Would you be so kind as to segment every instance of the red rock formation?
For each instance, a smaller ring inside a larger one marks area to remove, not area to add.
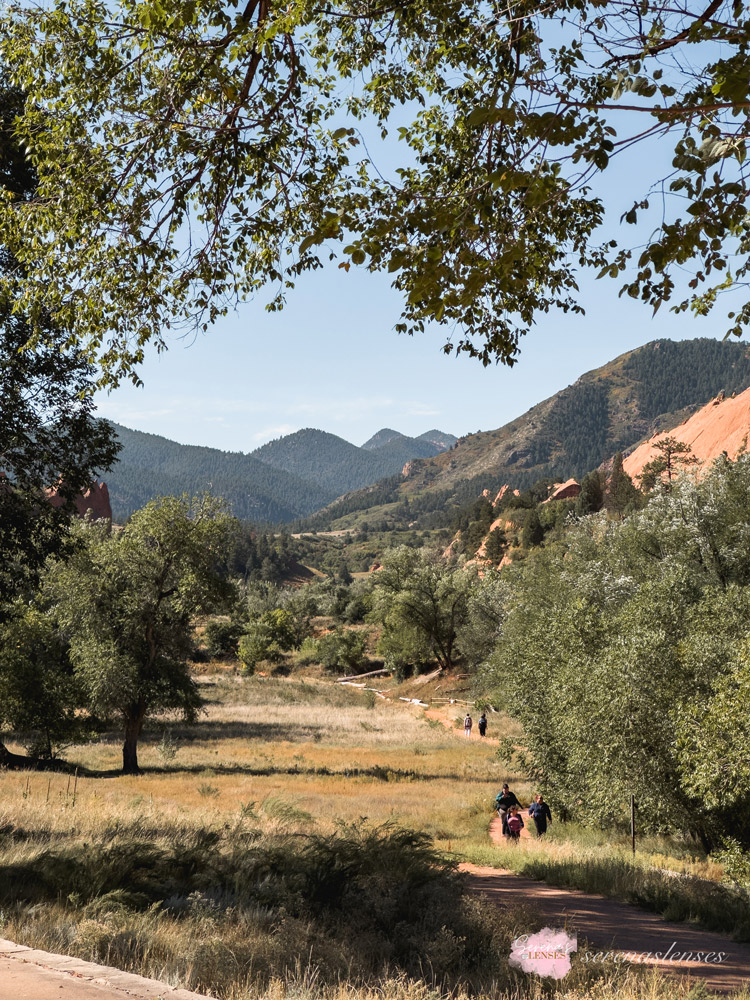
[[[736,397],[727,399],[721,394],[678,426],[658,433],[638,447],[623,460],[624,471],[634,479],[638,480],[646,464],[658,455],[654,444],[668,435],[689,445],[699,464],[694,468],[699,476],[717,458],[725,451],[730,460],[734,460],[747,445],[750,434],[750,388]]]
[[[575,498],[581,493],[581,485],[574,479],[572,478],[561,484],[554,484],[552,494],[542,503],[548,503],[554,500],[561,500]]]
[[[476,554],[477,559],[482,559],[486,558],[486,547],[491,533],[497,528],[504,530],[510,526],[510,523],[503,514],[491,523],[487,533],[479,547]]]
[[[112,519],[112,512],[107,485],[103,482],[94,482],[86,492],[75,497],[74,502],[77,514],[83,518],[90,510],[92,519]],[[65,502],[58,489],[47,490],[47,498],[52,507],[60,507]]]

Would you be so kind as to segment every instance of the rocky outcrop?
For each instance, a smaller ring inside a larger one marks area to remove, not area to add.
[[[698,476],[717,458],[724,452],[731,461],[747,448],[750,433],[750,388],[735,397],[725,398],[723,393],[716,397],[681,424],[654,435],[625,458],[623,464],[624,471],[634,479],[638,480],[645,466],[657,456],[656,442],[668,435],[690,446],[692,454],[699,462],[695,467]]]
[[[560,484],[555,484],[550,495],[543,503],[549,503],[555,500],[561,500],[577,498],[581,491],[581,486],[573,477],[565,482]]]
[[[75,497],[74,501],[76,512],[80,517],[85,517],[87,514],[94,519],[112,519],[112,511],[107,484],[103,482],[94,482],[86,492]],[[52,507],[61,507],[65,501],[58,488],[47,491],[47,498]]]

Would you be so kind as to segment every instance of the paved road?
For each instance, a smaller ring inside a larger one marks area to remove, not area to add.
[[[0,938],[0,999],[5,1000],[206,1000],[205,996],[182,989],[177,989],[160,982],[81,960],[24,947]]]

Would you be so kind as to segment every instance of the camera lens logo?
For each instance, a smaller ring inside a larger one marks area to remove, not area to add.
[[[522,971],[561,980],[571,969],[571,953],[577,952],[577,936],[560,929],[545,928],[532,935],[522,935],[514,940],[509,961],[511,966],[522,969]]]

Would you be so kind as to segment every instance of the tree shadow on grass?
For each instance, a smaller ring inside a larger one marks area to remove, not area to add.
[[[363,767],[355,766],[336,769],[325,766],[307,765],[291,761],[289,765],[277,764],[225,764],[210,761],[201,764],[185,765],[174,764],[161,766],[143,765],[140,769],[141,775],[165,775],[192,774],[198,776],[205,775],[207,771],[218,777],[225,775],[239,775],[257,777],[265,777],[285,775],[322,776],[345,778],[373,778],[384,782],[452,780],[464,780],[465,775],[454,773],[428,773],[377,765]],[[104,770],[100,771],[81,769],[80,774],[86,777],[112,778],[122,776],[123,772],[119,769]]]
[[[140,744],[153,746],[160,744],[165,728],[173,739],[187,743],[196,742],[218,742],[237,739],[267,743],[292,742],[318,742],[329,732],[327,727],[312,724],[290,727],[282,723],[252,722],[212,720],[208,719],[191,724],[177,721],[157,728],[157,723],[140,737]]]

